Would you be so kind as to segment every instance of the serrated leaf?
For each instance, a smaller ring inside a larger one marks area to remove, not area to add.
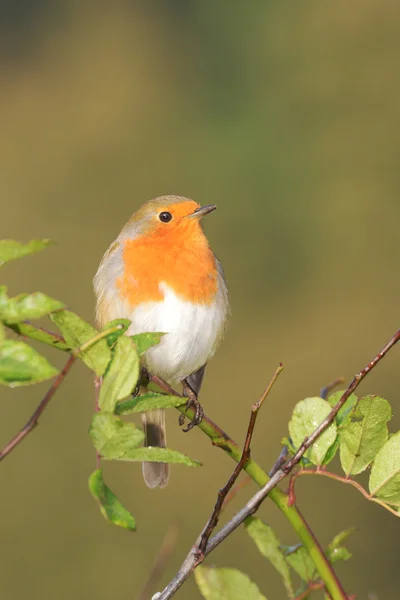
[[[104,378],[99,397],[99,407],[106,412],[113,412],[118,401],[125,398],[131,394],[137,383],[139,375],[139,357],[135,346],[129,337],[121,336],[117,341],[113,350],[112,360],[109,368]]]
[[[55,377],[60,372],[55,368],[42,356],[31,347],[22,341],[4,340],[0,347],[0,384],[12,387],[32,384],[41,382]]]
[[[119,459],[126,458],[134,450],[144,442],[144,433],[132,423],[125,423],[117,417],[110,413],[101,412],[94,415],[90,430],[90,434],[94,445],[96,449],[104,458],[113,459]]]
[[[118,403],[114,412],[119,415],[153,410],[160,408],[167,408],[180,406],[187,403],[187,398],[183,398],[176,396],[170,396],[162,394],[153,393],[149,392],[140,396],[131,397],[124,401]]]
[[[14,240],[0,240],[0,267],[6,263],[40,251],[50,245],[55,243],[47,239],[39,239],[37,240],[32,240],[26,244],[23,244]]]
[[[40,327],[24,322],[25,323],[12,324],[7,324],[7,327],[18,334],[40,342],[60,350],[68,352],[72,350],[71,346],[59,335],[48,331]]]
[[[400,507],[400,431],[390,437],[377,454],[373,462],[369,482],[369,488],[371,496],[375,496],[396,507]]]
[[[126,451],[123,456],[118,457],[103,455],[103,458],[108,459],[117,459],[123,461],[144,462],[158,462],[176,464],[183,464],[187,466],[194,467],[202,466],[200,462],[189,457],[177,451],[168,448],[150,447],[142,447]]]
[[[136,345],[139,356],[141,356],[150,348],[158,344],[165,333],[157,332],[149,332],[147,333],[143,333],[137,334],[130,336]]]
[[[312,581],[317,577],[317,572],[314,563],[308,553],[306,549],[302,546],[298,546],[294,551],[289,552],[286,556],[287,561],[293,569],[300,577],[303,581],[308,582]]]
[[[270,526],[264,523],[261,519],[254,517],[248,517],[245,522],[245,527],[248,533],[255,543],[258,549],[263,556],[269,560],[281,576],[289,597],[293,597],[293,591],[288,563],[280,548],[280,543],[274,532]]]
[[[71,311],[64,310],[50,315],[51,320],[57,325],[65,339],[72,349],[76,350],[97,336],[99,332],[93,327]],[[86,350],[82,352],[78,355],[88,367],[94,371],[99,376],[103,375],[111,359],[111,352],[104,338],[97,341]]]
[[[107,343],[110,347],[114,345],[118,338],[127,331],[131,323],[131,321],[127,319],[119,318],[121,319],[116,319],[106,324],[100,331],[106,331],[114,328],[119,326],[119,330],[109,334],[106,339]]]
[[[353,392],[349,397],[345,403],[341,408],[336,416],[336,422],[338,426],[346,424],[350,422],[351,414],[356,405],[358,401],[358,397]],[[344,394],[345,390],[340,390],[331,394],[327,399],[330,405],[333,407],[338,403],[343,394]]]
[[[99,469],[94,471],[89,478],[89,488],[93,496],[99,504],[100,511],[106,520],[111,523],[131,531],[136,531],[136,523],[134,518],[126,508],[121,503],[110,489],[105,485],[102,474],[102,471]]]
[[[289,432],[295,447],[299,447],[303,441],[305,437],[309,437],[328,415],[331,411],[331,407],[328,402],[319,397],[311,397],[301,401],[296,405],[289,423]],[[336,424],[332,423],[328,428],[305,453],[305,457],[310,460],[313,464],[320,466],[323,462],[326,455],[329,449],[335,442],[337,431]]]
[[[236,569],[230,568],[220,568],[208,567],[201,565],[194,572],[196,582],[203,597],[207,600],[266,600],[266,598],[260,591],[256,584],[249,579],[248,576]]]
[[[46,295],[39,292],[29,294],[21,294],[15,297],[5,299],[3,294],[1,297],[0,306],[0,319],[8,324],[14,324],[26,320],[37,319],[47,315],[52,312],[65,308],[65,304]]]
[[[340,458],[342,467],[347,476],[358,474],[365,470],[372,461],[377,453],[386,441],[388,437],[388,432],[387,423],[391,418],[392,414],[390,404],[384,399],[378,396],[367,396],[360,399],[355,415],[361,419],[360,421],[352,422],[341,428],[339,432],[340,438]]]
[[[336,454],[339,448],[340,444],[340,440],[339,435],[337,435],[334,443],[328,450],[323,460],[322,465],[325,466],[329,464],[332,461]]]

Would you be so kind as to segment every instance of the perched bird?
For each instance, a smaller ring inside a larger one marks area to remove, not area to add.
[[[94,287],[97,300],[96,317],[98,328],[115,318],[126,318],[132,321],[127,333],[131,335],[146,332],[165,332],[160,343],[145,353],[142,365],[153,375],[157,375],[173,386],[182,383],[190,404],[196,404],[196,418],[186,430],[201,420],[202,412],[197,400],[206,364],[213,355],[224,333],[229,311],[228,294],[222,267],[210,247],[200,224],[201,218],[215,209],[214,205],[201,206],[191,199],[175,196],[162,196],[146,203],[134,213],[104,255],[94,279]],[[147,446],[166,447],[165,413],[158,409],[142,414]],[[147,462],[142,464],[145,483],[151,488],[166,486],[169,476],[168,463]]]

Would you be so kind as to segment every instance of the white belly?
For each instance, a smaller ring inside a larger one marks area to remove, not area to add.
[[[223,296],[219,294],[211,305],[192,304],[179,298],[166,284],[162,283],[160,287],[165,295],[163,301],[147,303],[135,308],[132,314],[128,316],[132,322],[127,334],[146,332],[162,332],[166,334],[159,344],[146,352],[143,362],[150,372],[157,375],[171,383],[179,381],[193,373],[206,364],[213,354],[224,332],[228,309]]]

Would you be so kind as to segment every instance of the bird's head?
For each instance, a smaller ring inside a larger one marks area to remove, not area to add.
[[[134,213],[122,230],[120,236],[121,238],[136,239],[139,237],[147,237],[153,240],[162,240],[171,241],[175,238],[191,239],[204,235],[200,225],[200,221],[202,217],[216,209],[216,205],[211,205],[201,206],[193,200],[184,197],[172,196],[162,196],[147,202]]]

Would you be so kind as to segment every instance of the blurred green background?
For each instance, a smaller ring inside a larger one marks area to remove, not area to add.
[[[225,342],[210,365],[201,398],[207,414],[241,442],[246,430],[250,406],[259,396],[279,360],[286,368],[262,412],[253,444],[253,456],[267,468],[275,461],[294,404],[341,374],[349,380],[399,327],[400,95],[398,72],[400,45],[399,4],[393,0],[349,2],[263,2],[243,3],[177,0],[142,2],[21,1],[0,3],[0,146],[1,236],[26,241],[35,237],[52,237],[58,246],[8,266],[1,274],[11,293],[40,290],[64,301],[85,318],[93,321],[94,303],[91,281],[103,252],[132,212],[147,199],[167,193],[191,196],[201,204],[216,203],[219,209],[204,223],[214,250],[224,265],[230,289],[233,315]],[[85,368],[78,364],[44,415],[38,429],[1,464],[1,598],[7,600],[134,599],[146,578],[165,533],[175,519],[181,520],[180,536],[162,583],[172,576],[209,515],[219,489],[232,470],[232,463],[197,430],[183,436],[174,411],[169,414],[169,445],[203,461],[205,467],[196,471],[175,465],[166,491],[149,491],[142,482],[140,465],[105,464],[107,482],[139,521],[134,535],[105,524],[87,489],[87,478],[95,465],[94,453],[87,433],[93,409],[92,379]],[[332,481],[306,479],[297,484],[299,506],[324,545],[341,529],[355,525],[359,530],[349,543],[355,558],[336,567],[348,592],[367,599],[394,600],[399,597],[400,576],[398,567],[400,522],[376,505],[367,503],[357,492]],[[209,564],[238,567],[255,579],[269,599],[285,598],[279,579],[241,529],[210,557]],[[45,384],[21,390],[1,389],[0,424],[1,446],[22,426],[47,388]],[[399,349],[395,349],[361,387],[365,393],[381,393],[393,403],[392,431],[398,429]],[[275,507],[267,500],[259,514],[275,527],[283,543],[295,543],[297,539]],[[177,595],[181,600],[201,597],[191,581]],[[255,489],[250,484],[227,511],[238,509]],[[47,353],[60,366],[66,357]]]

